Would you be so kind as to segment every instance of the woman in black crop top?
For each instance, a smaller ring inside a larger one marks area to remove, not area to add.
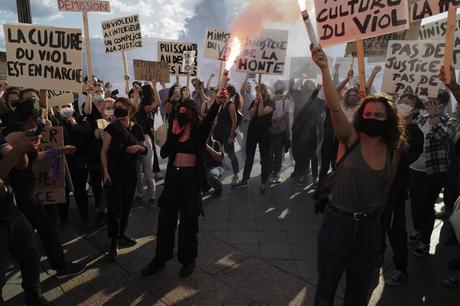
[[[108,255],[110,260],[115,260],[118,252],[118,243],[123,243],[131,246],[137,243],[134,239],[127,237],[125,233],[136,186],[136,163],[141,154],[147,154],[147,149],[144,144],[144,133],[141,127],[136,123],[132,122],[129,118],[135,107],[130,104],[126,98],[118,98],[114,104],[114,115],[117,119],[107,126],[104,133],[101,154],[101,158],[104,174],[104,184],[108,186],[107,195],[108,223],[108,236],[111,240],[110,250]]]
[[[220,98],[209,110],[204,120],[200,122],[197,112],[193,104],[187,102],[178,104],[175,117],[172,121],[166,142],[161,149],[161,158],[168,158],[168,164],[163,191],[159,199],[159,205],[160,209],[158,223],[156,255],[153,260],[141,273],[145,276],[150,275],[164,268],[167,261],[173,257],[175,231],[177,223],[178,212],[180,212],[180,218],[178,248],[178,260],[183,266],[180,273],[182,277],[188,276],[193,272],[197,250],[198,217],[202,211],[202,205],[200,193],[209,190],[207,179],[207,173],[204,165],[203,158],[207,139],[220,106]]]

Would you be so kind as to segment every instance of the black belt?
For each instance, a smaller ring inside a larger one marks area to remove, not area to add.
[[[352,218],[355,220],[359,220],[370,219],[376,218],[379,215],[377,211],[371,212],[373,213],[361,212],[353,212],[337,207],[332,205],[328,205],[329,208],[333,211],[341,215]]]

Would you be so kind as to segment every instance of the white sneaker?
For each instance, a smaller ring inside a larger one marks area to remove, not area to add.
[[[233,175],[233,176],[231,184],[234,186],[235,185],[239,182],[239,178],[238,175],[234,174],[236,175]]]

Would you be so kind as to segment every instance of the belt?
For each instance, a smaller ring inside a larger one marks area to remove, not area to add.
[[[333,211],[341,215],[352,218],[355,220],[359,220],[370,219],[376,218],[379,215],[377,211],[371,212],[373,213],[361,212],[353,212],[337,207],[332,205],[328,205],[329,208]]]

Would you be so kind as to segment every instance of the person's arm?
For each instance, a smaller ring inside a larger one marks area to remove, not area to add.
[[[107,131],[105,131],[103,136],[101,152],[100,151],[101,162],[103,170],[104,176],[103,180],[104,184],[108,184],[107,185],[111,183],[111,179],[108,170],[108,159],[107,154],[111,143],[112,137]]]
[[[218,98],[214,104],[211,107],[206,115],[206,116],[199,125],[198,136],[199,138],[200,148],[204,148],[215,119],[217,115],[222,101]]]
[[[125,75],[125,92],[126,96],[129,96],[130,86],[130,77],[129,75]]]
[[[208,79],[206,86],[206,90],[209,90],[211,82],[212,82],[212,79],[216,76],[212,73],[211,73]],[[219,87],[219,84],[218,85]]]
[[[354,71],[351,69],[350,69],[347,74],[347,77],[339,83],[337,87],[336,86],[336,91],[339,97],[343,96],[342,95],[343,90],[346,86],[352,79],[354,74]]]
[[[259,101],[257,97],[256,98],[254,102],[252,103],[254,103],[251,108],[250,106],[249,113],[251,119],[252,119],[256,117]]]
[[[236,135],[237,118],[237,114],[236,109],[234,103],[230,102],[229,105],[228,110],[230,115],[231,123],[232,123],[229,137],[228,142],[228,144],[232,144]]]
[[[245,86],[249,78],[249,74],[247,73],[246,72],[245,78],[240,88],[240,94],[243,95],[245,94]]]
[[[87,93],[86,100],[83,106],[83,114],[89,116],[87,115],[91,115],[92,111],[92,95],[94,88],[90,81],[87,86]]]
[[[29,137],[23,136],[23,133],[21,133],[13,144],[5,143],[0,149],[0,153],[2,157],[0,160],[0,178],[5,179],[10,171],[14,168],[19,170],[23,170],[27,168],[28,164],[28,158],[26,152],[34,149],[38,146],[39,138],[35,137]]]
[[[257,111],[258,116],[261,117],[265,116],[273,112],[273,107],[269,106],[265,106],[262,100],[259,102],[258,106]],[[261,96],[261,99],[263,98]]]
[[[457,82],[454,66],[450,66],[451,76],[450,80],[447,80],[444,66],[441,66],[439,78],[450,91],[456,100],[458,105],[460,102],[460,86]]]
[[[347,118],[339,102],[336,89],[334,86],[330,73],[326,54],[319,47],[312,47],[311,49],[314,62],[318,65],[322,73],[322,81],[325,98],[326,103],[330,112],[331,118],[336,135],[339,141],[345,145],[348,149],[358,138],[357,133]]]
[[[379,65],[378,65],[374,67],[367,81],[366,86],[367,94],[370,94],[371,89],[374,81],[377,75],[382,69],[383,68]]]
[[[336,63],[334,66],[333,82],[335,87],[337,87],[340,81],[339,80],[339,75],[340,63]]]
[[[147,113],[155,111],[159,107],[160,103],[161,103],[159,94],[156,87],[156,80],[152,80],[152,82],[153,86],[152,86],[154,94],[154,102],[149,105],[145,105],[144,108],[145,112]]]
[[[204,100],[202,104],[201,105],[200,110],[201,116],[205,116],[207,104],[208,104],[208,103],[207,99],[205,102]]]
[[[51,159],[61,154],[74,154],[77,150],[75,146],[71,145],[64,145],[64,146],[56,148],[54,148],[43,151],[38,152],[36,160],[38,161],[40,160]]]
[[[208,152],[211,156],[214,159],[218,161],[222,161],[224,156],[222,152],[218,152],[213,149],[212,147],[207,144],[206,143],[206,148]]]

